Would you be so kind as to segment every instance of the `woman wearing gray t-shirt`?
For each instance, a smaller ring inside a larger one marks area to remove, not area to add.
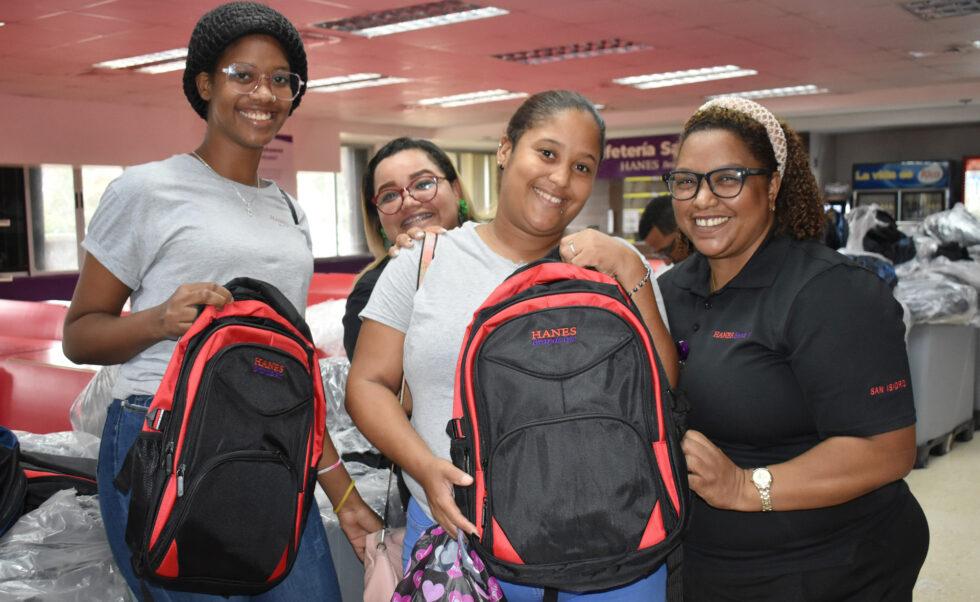
[[[417,293],[415,288],[420,249],[403,250],[385,269],[365,310],[356,354],[348,378],[347,407],[358,428],[385,454],[404,469],[411,496],[404,549],[409,551],[424,529],[436,521],[454,535],[457,528],[469,533],[477,532],[453,501],[452,486],[470,486],[472,478],[449,462],[449,440],[444,428],[451,416],[456,361],[464,333],[475,311],[493,289],[521,265],[541,258],[558,245],[564,262],[593,267],[616,278],[633,297],[653,337],[656,348],[672,383],[677,375],[676,351],[658,311],[649,278],[649,268],[627,244],[592,229],[565,236],[565,229],[582,209],[590,194],[604,145],[604,123],[589,100],[574,92],[548,91],[528,98],[512,117],[497,153],[501,190],[495,219],[487,224],[468,223],[441,236],[436,254]],[[646,578],[612,590],[575,595],[577,600],[664,600],[666,570],[662,568]],[[541,600],[541,589],[503,582],[504,594],[512,601]],[[410,423],[399,407],[395,392],[400,388],[402,368],[415,400]],[[560,601],[573,595],[559,592]]]
[[[195,151],[127,169],[105,192],[83,244],[87,252],[64,328],[64,351],[73,361],[90,364],[122,364],[103,434],[98,470],[100,505],[108,539],[119,568],[133,592],[141,597],[148,592],[154,600],[228,600],[222,597],[167,590],[139,581],[134,574],[125,537],[129,498],[112,483],[139,432],[153,394],[160,383],[178,337],[188,330],[202,305],[224,306],[232,297],[220,283],[242,276],[263,280],[276,286],[302,314],[313,266],[308,222],[298,207],[272,182],[259,180],[257,171],[264,146],[269,143],[301,101],[308,63],[299,33],[285,17],[269,7],[243,1],[220,6],[201,17],[190,39],[183,89],[195,112],[208,122],[204,140]],[[318,599],[340,601],[340,592],[318,508],[313,505],[308,518],[293,568],[284,581],[261,596],[263,600]],[[340,524],[357,552],[362,555],[366,534],[381,527],[380,519],[359,497],[329,438],[325,437],[320,465],[326,469],[318,480],[338,510]],[[126,299],[131,299],[131,313],[121,316]]]

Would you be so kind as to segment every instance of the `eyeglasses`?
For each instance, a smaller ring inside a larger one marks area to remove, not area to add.
[[[432,201],[437,193],[440,180],[447,180],[444,176],[424,175],[412,180],[406,188],[389,187],[383,188],[373,197],[372,201],[380,212],[389,215],[397,214],[402,208],[405,193],[418,202],[425,203]]]
[[[749,168],[738,167],[734,168],[722,168],[703,173],[675,170],[663,175],[663,180],[666,184],[674,200],[683,201],[693,199],[698,193],[702,180],[707,180],[709,188],[714,195],[720,198],[732,198],[741,193],[746,177],[756,175],[772,175],[772,170],[761,168]]]
[[[252,94],[258,90],[264,80],[268,80],[269,88],[273,95],[275,100],[293,100],[298,96],[305,83],[298,74],[282,70],[278,70],[268,74],[262,72],[253,65],[245,63],[233,63],[220,70],[226,74],[229,85],[239,94]]]

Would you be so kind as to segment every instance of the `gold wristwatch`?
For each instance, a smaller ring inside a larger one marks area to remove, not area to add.
[[[761,499],[763,512],[768,512],[773,510],[770,493],[773,478],[771,472],[765,467],[760,467],[752,470],[752,481],[759,493]]]

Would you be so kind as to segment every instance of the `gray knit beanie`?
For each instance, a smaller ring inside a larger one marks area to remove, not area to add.
[[[301,37],[292,23],[276,10],[261,4],[250,2],[231,2],[217,7],[201,17],[191,35],[183,78],[184,92],[192,107],[203,119],[207,118],[208,103],[198,95],[195,78],[201,72],[212,73],[221,55],[228,46],[241,37],[251,34],[267,34],[278,40],[287,56],[290,68],[305,82],[308,76],[307,58]],[[305,85],[291,104],[290,115],[299,104],[305,91]]]

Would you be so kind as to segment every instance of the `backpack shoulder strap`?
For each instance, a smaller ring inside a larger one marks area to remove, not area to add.
[[[294,225],[298,225],[298,216],[294,204],[287,193],[280,188],[276,185],[281,195],[285,201],[291,213],[294,223]]]
[[[426,232],[423,240],[417,276],[416,289],[420,288],[426,273],[434,257],[438,238],[437,234]]]

